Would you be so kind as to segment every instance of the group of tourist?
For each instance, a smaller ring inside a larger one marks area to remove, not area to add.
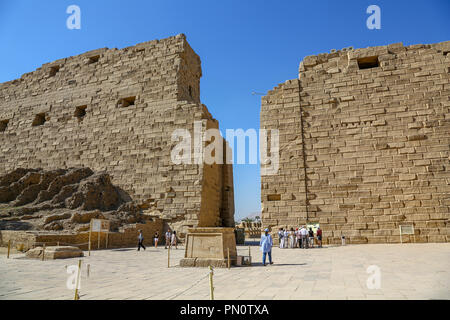
[[[295,229],[293,228],[289,229],[291,230],[280,228],[278,232],[279,247],[283,249],[288,248],[301,248],[306,249],[312,247],[313,249],[315,240],[314,232],[311,227],[307,230],[306,226],[304,226]],[[317,245],[322,248],[322,231],[319,226],[316,233],[317,239]]]
[[[177,236],[176,231],[172,232],[170,228],[166,231],[165,236],[165,250],[169,247],[173,247],[174,246],[177,250]],[[142,232],[142,230],[139,230],[138,241],[138,249],[136,250],[140,251],[141,246],[144,250],[146,249],[143,243],[144,239]],[[156,231],[153,237],[154,245],[155,248],[158,248],[158,244],[160,236],[158,231]]]
[[[305,248],[314,247],[314,232],[311,227],[307,229],[305,225],[297,229],[292,228],[289,230],[281,228],[278,230],[279,246],[281,249],[290,248]],[[268,256],[270,264],[273,264],[272,258],[272,254],[273,241],[268,229],[266,228],[260,242],[260,247],[263,254],[263,265],[266,266],[266,257]],[[165,249],[169,248],[173,246],[177,249],[177,238],[176,231],[172,231],[169,227],[165,234]],[[144,239],[142,232],[142,230],[139,230],[138,241],[138,252],[141,248],[146,249],[143,243]],[[319,247],[322,247],[322,231],[319,226],[316,233],[317,243]],[[153,239],[155,248],[158,248],[159,236],[160,238],[158,230],[154,235]]]
[[[296,228],[296,231],[292,228],[289,230],[281,228],[279,229],[278,233],[280,248],[303,248],[314,247],[314,233],[311,227],[308,231],[304,225],[300,228]],[[263,235],[261,237],[260,244],[260,248],[263,254],[262,261],[264,266],[266,266],[266,257],[269,256],[269,263],[273,265],[272,257],[272,253],[273,241],[268,228],[266,228]],[[322,231],[319,226],[316,233],[318,246],[322,248]]]

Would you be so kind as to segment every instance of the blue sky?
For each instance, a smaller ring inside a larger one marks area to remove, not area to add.
[[[201,100],[219,122],[223,135],[226,128],[259,129],[260,95],[251,95],[253,91],[264,93],[288,79],[296,79],[299,62],[306,56],[351,46],[358,48],[400,42],[405,44],[430,43],[450,40],[450,0],[408,1],[389,1],[363,0],[321,1],[251,0],[227,1],[163,0],[159,1],[77,0],[6,1],[0,0],[0,82],[18,78],[24,73],[32,71],[48,62],[98,48],[121,48],[142,42],[184,33],[193,49],[198,53],[202,61]],[[234,170],[236,218],[260,211],[260,181],[258,165],[235,165]],[[81,8],[81,30],[70,30],[66,28],[66,8],[73,3]],[[381,8],[381,30],[369,30],[366,26],[367,15],[366,8],[373,3]]]

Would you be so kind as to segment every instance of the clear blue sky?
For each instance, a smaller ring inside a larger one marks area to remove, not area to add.
[[[168,37],[180,33],[184,33],[192,47],[202,59],[201,100],[219,122],[223,133],[225,128],[259,128],[260,96],[251,95],[252,91],[264,93],[285,80],[296,78],[299,62],[306,56],[350,46],[357,48],[400,42],[405,44],[430,43],[450,40],[450,0],[409,1],[347,0],[324,1],[246,0],[228,1],[162,0],[158,1],[78,0],[0,1],[0,82],[11,80],[54,60],[102,47],[121,48],[141,42]],[[234,165],[236,216],[238,218],[260,210],[260,188],[259,165]],[[376,3],[381,9],[381,30],[369,30],[366,26],[366,7]],[[81,8],[81,30],[70,30],[66,28],[66,8],[73,3]]]

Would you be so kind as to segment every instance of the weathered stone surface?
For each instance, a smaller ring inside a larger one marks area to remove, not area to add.
[[[67,246],[50,246],[45,248],[41,247],[38,247],[31,249],[26,252],[26,257],[36,259],[41,259],[44,255],[44,260],[64,259],[69,258],[82,257],[84,252],[77,247]]]
[[[235,264],[237,255],[235,234],[233,228],[208,228],[191,228],[187,234],[185,256],[180,262],[180,266],[186,266],[205,267],[209,265],[219,267],[226,267],[228,259],[228,251],[230,258],[230,264]]]
[[[229,265],[226,259],[217,259],[197,258],[184,258],[180,260],[180,267],[208,267],[210,266],[220,268],[225,268]]]
[[[202,72],[200,59],[187,42],[183,34],[165,39],[151,41],[118,50],[104,48],[48,63],[16,80],[0,84],[0,121],[3,125],[0,135],[0,202],[11,204],[14,200],[16,206],[45,204],[46,209],[52,210],[56,207],[86,211],[103,210],[116,210],[123,198],[139,211],[150,210],[153,217],[164,218],[168,227],[177,231],[182,238],[189,227],[204,226],[234,226],[234,198],[232,165],[196,163],[193,149],[191,153],[192,164],[177,164],[172,161],[171,153],[178,141],[171,140],[176,129],[187,129],[193,137],[195,123],[199,124],[202,134],[207,128],[219,129],[219,124],[200,101],[200,80]],[[130,224],[138,221],[133,214],[127,215],[128,210],[118,210]],[[23,215],[30,216],[40,210],[20,209]],[[44,180],[41,169],[53,176]],[[208,142],[201,141],[198,147],[204,149]],[[59,224],[55,220],[51,228],[57,228]],[[229,148],[224,140],[224,147]]]
[[[80,230],[80,224],[88,224],[93,219],[109,219],[112,223],[112,231],[116,231],[122,225],[139,222],[143,222],[152,218],[142,215],[138,206],[123,195],[117,187],[112,184],[109,175],[105,173],[94,173],[88,168],[51,171],[37,170],[32,172],[34,179],[27,188],[22,191],[13,201],[0,205],[0,212],[4,212],[0,218],[0,229],[19,230],[23,229],[34,230],[71,231]],[[17,208],[18,201],[24,198],[24,192],[34,187],[41,191],[27,193],[27,204]],[[4,190],[14,190],[17,185],[15,181],[8,186],[2,186]],[[25,175],[26,179],[30,178],[29,173]],[[23,226],[20,226],[21,221]]]

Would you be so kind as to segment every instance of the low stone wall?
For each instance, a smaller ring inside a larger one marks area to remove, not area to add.
[[[8,246],[8,242],[11,241],[11,247],[14,248],[18,246],[23,245],[25,250],[27,250],[35,245],[36,241],[36,234],[29,231],[16,231],[4,230],[0,230],[0,246],[4,247]]]
[[[253,239],[257,238],[258,239],[260,238],[263,231],[262,223],[260,222],[246,222],[242,221],[238,226],[239,228],[243,228],[245,233],[245,237],[248,238]]]
[[[0,246],[7,246],[9,241],[11,241],[11,246],[14,247],[22,246],[25,251],[29,249],[43,244],[50,245],[69,245],[78,247],[83,250],[88,250],[89,232],[83,232],[75,234],[44,233],[36,231],[18,231],[0,230]],[[98,232],[93,232],[91,236],[91,250],[106,249],[106,237],[108,237],[108,244],[107,248],[120,248],[137,246],[138,230],[142,230],[144,238],[144,245],[152,245],[153,236],[157,230],[161,236],[163,233],[163,219],[156,219],[143,224],[137,224],[124,226],[119,232],[100,233],[100,241],[98,241]]]

